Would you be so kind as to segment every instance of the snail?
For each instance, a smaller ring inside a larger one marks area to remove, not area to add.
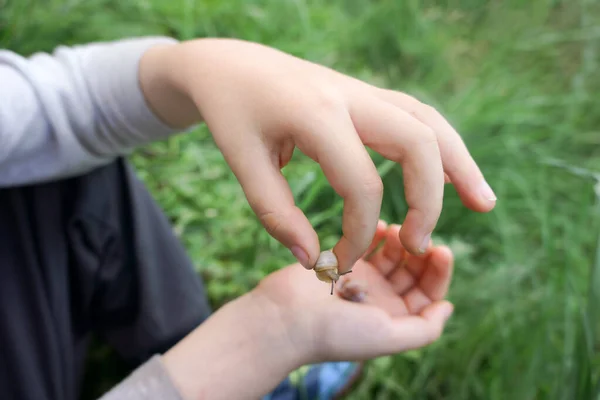
[[[331,295],[333,295],[334,284],[339,280],[340,276],[353,272],[350,270],[341,274],[338,271],[338,262],[336,257],[332,250],[322,251],[315,265],[314,270],[319,280],[324,282],[331,283]]]
[[[355,302],[364,302],[366,298],[367,294],[367,286],[365,282],[361,281],[346,279],[341,284],[339,291],[341,297],[347,300]]]

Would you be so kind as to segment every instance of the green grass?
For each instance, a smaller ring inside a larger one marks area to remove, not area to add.
[[[0,0],[0,46],[26,54],[67,44],[145,34],[170,34],[182,39],[203,36],[230,36],[261,42],[375,83],[408,92],[437,107],[456,126],[499,197],[496,209],[490,214],[476,214],[463,207],[451,186],[446,192],[444,210],[435,235],[453,247],[457,254],[456,273],[450,296],[457,309],[442,340],[426,349],[375,360],[349,399],[516,399],[590,400],[598,396],[600,369],[598,354],[600,323],[600,185],[600,8],[594,0],[512,0],[504,1],[462,0],[430,1],[306,0],[207,1],[183,0]],[[241,189],[204,128],[148,147],[132,158],[154,195],[167,212],[208,285],[211,302],[216,306],[250,289],[265,274],[293,261],[290,253],[266,234],[241,196]],[[286,170],[297,200],[315,226],[325,247],[335,243],[341,228],[341,203],[315,164],[298,155]],[[406,211],[400,169],[377,158],[386,186],[381,216],[391,222],[401,222]]]

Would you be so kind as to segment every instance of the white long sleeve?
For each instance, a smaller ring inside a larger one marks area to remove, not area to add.
[[[24,185],[73,176],[110,162],[117,156],[126,154],[136,147],[168,137],[174,131],[160,121],[147,105],[139,84],[138,65],[141,57],[148,48],[159,43],[176,43],[174,39],[162,37],[144,37],[111,42],[95,43],[70,47],[58,47],[52,54],[38,53],[26,58],[15,53],[0,50],[0,187]]]
[[[160,356],[156,355],[139,367],[118,385],[102,396],[99,400],[184,400],[181,396],[164,367]]]

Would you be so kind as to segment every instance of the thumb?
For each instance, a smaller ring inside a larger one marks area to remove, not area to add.
[[[240,184],[251,207],[269,234],[289,249],[296,258],[305,268],[310,269],[315,265],[320,253],[320,247],[317,234],[304,214],[296,205],[290,188],[279,168],[278,155],[269,152],[261,141],[250,143],[255,136],[248,135],[251,139],[245,139],[246,143],[240,143],[227,147],[226,151],[222,150],[223,154]]]

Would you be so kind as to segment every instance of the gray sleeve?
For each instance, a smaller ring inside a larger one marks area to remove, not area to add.
[[[156,355],[137,369],[118,385],[113,388],[98,400],[151,400],[183,400],[171,380],[163,366],[160,356]]]
[[[165,138],[175,132],[159,120],[147,105],[138,81],[138,66],[140,58],[149,47],[161,43],[177,43],[174,39],[162,37],[144,37],[111,42],[102,42],[70,47],[60,46],[52,54],[38,53],[26,58],[10,51],[0,50],[0,187],[36,183],[80,174],[107,163],[118,156],[127,154],[136,147]]]

